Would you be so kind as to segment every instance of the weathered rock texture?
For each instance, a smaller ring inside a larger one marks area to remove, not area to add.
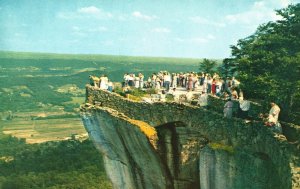
[[[290,144],[283,135],[276,136],[267,128],[262,126],[260,122],[245,123],[241,120],[235,118],[227,120],[218,112],[206,110],[198,107],[174,103],[155,103],[151,104],[130,101],[116,94],[95,90],[87,85],[87,104],[82,107],[83,122],[90,136],[103,155],[107,173],[113,184],[114,188],[149,188],[158,189],[162,188],[179,189],[190,188],[213,189],[238,189],[242,188],[265,189],[269,188],[286,189],[293,189],[300,188],[299,149],[294,145]]]

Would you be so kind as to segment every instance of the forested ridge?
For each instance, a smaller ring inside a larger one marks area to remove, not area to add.
[[[56,142],[49,142],[38,144],[26,144],[25,140],[12,137],[8,135],[1,135],[0,144],[0,188],[5,189],[10,189],[14,188],[19,189],[25,189],[30,188],[34,189],[47,188],[76,188],[80,189],[85,188],[111,188],[111,185],[107,178],[105,173],[101,156],[99,152],[95,148],[90,140],[86,140],[81,142],[77,140],[71,140]]]

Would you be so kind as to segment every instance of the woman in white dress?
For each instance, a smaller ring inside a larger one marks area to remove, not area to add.
[[[139,88],[140,83],[139,76],[138,75],[134,77],[135,88]]]
[[[105,75],[104,75],[100,77],[100,89],[107,90],[108,86],[108,77]]]
[[[139,73],[139,87],[141,90],[144,86],[144,75],[141,73]]]

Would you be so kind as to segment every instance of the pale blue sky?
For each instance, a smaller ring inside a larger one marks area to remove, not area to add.
[[[79,54],[101,54],[147,56],[174,57],[215,58],[224,58],[230,56],[230,45],[236,44],[237,40],[249,36],[254,32],[258,25],[278,18],[273,10],[285,7],[290,3],[299,3],[300,0],[264,0],[260,1],[250,0],[0,0],[0,50],[35,52],[68,53]]]

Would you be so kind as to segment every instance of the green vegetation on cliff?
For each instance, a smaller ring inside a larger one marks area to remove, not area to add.
[[[261,25],[254,34],[246,38],[239,40],[235,46],[232,46],[232,59],[225,59],[223,67],[227,69],[227,73],[236,71],[237,77],[241,80],[242,88],[248,98],[257,98],[266,100],[267,102],[274,101],[278,103],[282,109],[281,118],[287,121],[299,123],[300,109],[300,24],[300,3],[288,6],[287,8],[276,11],[277,15],[281,17],[281,19]]]
[[[82,142],[74,140],[63,141],[59,142],[50,142],[38,144],[26,144],[25,140],[1,134],[0,135],[0,188],[5,189],[9,189],[13,188],[20,189],[34,188],[32,189],[49,188],[53,189],[58,188],[110,188],[112,187],[106,176],[103,166],[102,158],[98,151],[96,150],[91,141],[87,140]]]
[[[215,150],[222,150],[232,154],[233,152],[234,154],[234,150],[233,146],[221,144],[222,143],[209,143],[208,146]]]

